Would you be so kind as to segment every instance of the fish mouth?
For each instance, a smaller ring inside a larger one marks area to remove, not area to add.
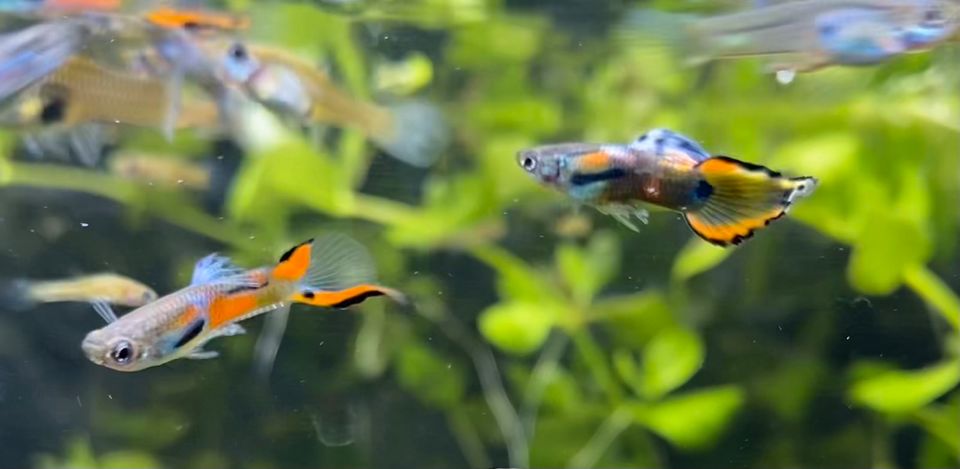
[[[98,365],[104,365],[103,352],[105,345],[104,343],[89,336],[84,338],[81,344],[81,348],[89,360]]]

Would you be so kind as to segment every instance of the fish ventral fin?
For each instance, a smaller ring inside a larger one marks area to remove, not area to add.
[[[285,262],[296,262],[299,268],[304,261],[307,265],[304,274],[297,279],[298,287],[290,301],[322,307],[343,308],[362,302],[367,298],[377,296],[388,296],[399,302],[405,301],[404,296],[395,290],[375,284],[376,271],[373,261],[366,249],[359,243],[346,235],[338,234],[329,234],[308,244],[312,249],[306,253],[307,258],[295,259],[304,252],[304,243],[295,247],[285,261],[281,258],[281,265]]]
[[[785,215],[795,200],[809,195],[816,188],[817,180],[811,177],[788,178],[765,167],[723,156],[715,156],[695,166],[703,179],[693,194],[698,203],[694,208],[684,212],[685,219],[692,230],[703,239],[713,244],[721,246],[737,245],[773,221]]]

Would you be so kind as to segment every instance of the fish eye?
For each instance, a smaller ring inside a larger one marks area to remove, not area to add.
[[[527,171],[532,171],[537,167],[537,162],[535,158],[528,156],[523,158],[521,162],[521,166]]]
[[[924,22],[940,22],[944,21],[944,17],[942,11],[938,9],[927,10],[924,14]]]
[[[110,353],[110,357],[116,364],[123,365],[129,364],[134,359],[134,350],[133,346],[130,342],[123,340],[114,345]]]
[[[837,31],[837,26],[831,23],[827,23],[820,26],[820,30],[821,34],[825,35],[830,36],[834,35]]]
[[[248,56],[247,52],[245,48],[242,44],[233,44],[228,52],[231,58],[238,60],[245,60]]]

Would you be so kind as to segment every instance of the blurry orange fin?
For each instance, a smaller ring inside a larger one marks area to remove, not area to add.
[[[184,28],[188,29],[207,28],[213,28],[225,30],[233,30],[246,29],[249,25],[249,19],[232,14],[193,10],[183,10],[167,7],[163,7],[151,11],[145,15],[147,20],[154,25],[167,28]]]
[[[708,242],[722,246],[737,245],[774,220],[784,216],[795,199],[809,195],[816,186],[817,180],[811,177],[787,178],[765,167],[718,155],[703,161],[696,168],[703,179],[696,191],[700,204],[685,212],[686,221],[693,231]]]
[[[310,239],[293,247],[282,255],[279,261],[272,271],[272,277],[279,280],[288,281],[298,281],[306,274],[311,263],[313,239]]]
[[[375,285],[363,284],[336,291],[318,291],[307,288],[302,291],[295,294],[292,301],[305,304],[322,307],[337,308],[345,308],[362,302],[368,298],[379,296],[388,296],[400,302],[404,302],[404,296],[395,290]]]

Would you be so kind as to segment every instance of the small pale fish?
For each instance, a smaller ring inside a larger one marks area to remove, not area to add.
[[[337,87],[327,75],[298,56],[276,48],[233,42],[228,44],[211,44],[211,54],[219,58],[221,76],[243,88],[251,98],[280,115],[294,119],[300,125],[331,125],[359,130],[389,155],[414,166],[425,167],[431,165],[446,148],[449,142],[449,131],[442,113],[435,105],[419,100],[404,100],[386,106],[356,99]]]
[[[175,117],[169,105],[173,94],[168,83],[158,79],[137,76],[133,74],[104,67],[86,58],[74,57],[61,67],[24,92],[0,114],[0,125],[26,131],[45,131],[53,129],[73,129],[85,124],[126,125],[156,129],[166,134],[166,128],[173,122],[172,129],[219,129],[218,108],[210,101],[194,100]],[[97,156],[83,159],[97,160]]]
[[[704,240],[720,246],[737,245],[773,221],[783,217],[796,200],[812,193],[818,181],[810,177],[789,178],[764,167],[723,156],[712,156],[690,138],[664,129],[656,129],[628,144],[567,143],[541,146],[518,152],[517,160],[522,169],[544,185],[567,194],[580,204],[591,205],[636,231],[638,223],[646,223],[648,215],[647,207],[653,206],[681,213],[691,229]]]
[[[113,273],[100,273],[59,280],[16,280],[6,287],[2,295],[5,305],[17,309],[24,309],[40,303],[69,302],[101,302],[130,307],[139,307],[157,299],[157,294],[153,289],[136,280]]]
[[[244,329],[237,322],[265,313],[285,308],[295,303],[328,308],[346,308],[376,296],[387,296],[398,301],[405,301],[404,295],[394,290],[372,283],[375,274],[372,261],[364,248],[352,239],[342,235],[330,235],[324,238],[299,244],[286,252],[275,266],[243,270],[222,256],[213,253],[197,262],[191,285],[139,308],[88,334],[82,342],[82,348],[87,357],[95,363],[119,371],[137,371],[166,363],[179,358],[205,359],[215,357],[217,353],[204,348],[209,341],[218,337],[242,334]]]
[[[172,188],[178,187],[200,191],[207,190],[210,186],[211,172],[207,166],[184,158],[170,155],[160,155],[141,153],[136,153],[128,151],[112,154],[108,164],[111,172],[125,179]]]

